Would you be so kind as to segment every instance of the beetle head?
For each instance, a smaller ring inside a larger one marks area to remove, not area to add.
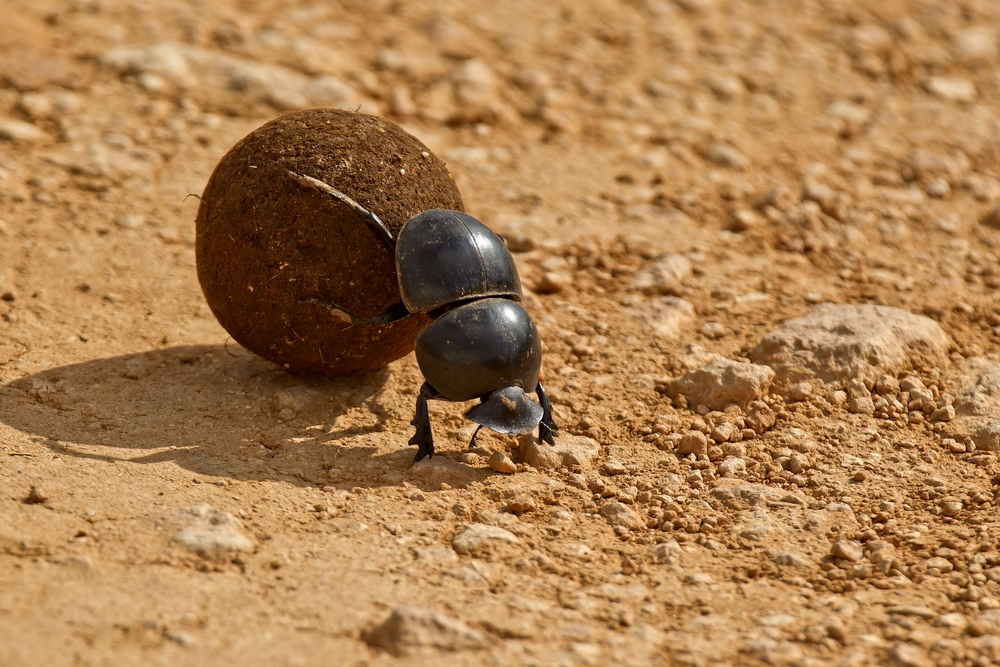
[[[530,432],[540,423],[543,413],[542,407],[527,397],[523,389],[517,385],[494,390],[484,398],[480,404],[470,409],[466,414],[466,418],[499,433],[516,435]]]

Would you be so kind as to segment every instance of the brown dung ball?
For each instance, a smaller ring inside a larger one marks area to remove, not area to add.
[[[271,361],[299,371],[333,375],[369,371],[413,351],[416,334],[430,322],[425,315],[411,314],[388,325],[356,326],[343,321],[323,303],[336,305],[355,315],[370,318],[400,301],[394,255],[366,226],[362,217],[348,206],[295,181],[287,173],[291,171],[324,181],[379,216],[395,237],[408,218],[433,207],[464,211],[461,196],[444,163],[415,138],[387,120],[357,112],[329,109],[313,109],[277,117],[245,137],[223,157],[206,185],[196,223],[196,254],[198,277],[208,304],[224,328],[244,347]]]

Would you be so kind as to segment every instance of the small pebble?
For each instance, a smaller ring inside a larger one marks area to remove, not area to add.
[[[544,274],[536,285],[534,291],[540,294],[553,294],[561,291],[570,285],[572,281],[571,275],[566,272],[549,271]]]
[[[927,184],[925,190],[930,197],[941,199],[947,198],[950,195],[951,191],[950,185],[946,179],[942,178],[936,178]]]
[[[807,382],[801,382],[792,386],[790,392],[790,397],[795,401],[805,401],[812,393],[812,386]]]
[[[963,504],[961,501],[952,499],[944,499],[940,503],[941,514],[947,517],[957,517],[961,512],[963,508]]]
[[[45,503],[49,498],[49,497],[45,490],[41,487],[34,486],[31,489],[27,497],[27,502],[33,504],[38,504]]]
[[[711,433],[711,438],[718,443],[738,442],[742,437],[740,430],[737,426],[731,423],[725,422],[717,426]]]
[[[708,455],[708,441],[706,435],[699,431],[693,431],[681,437],[677,444],[677,452],[684,455],[693,453],[700,457]]]
[[[900,389],[898,380],[894,377],[887,375],[883,375],[878,378],[875,387],[876,391],[879,395],[886,396],[886,395],[895,396],[898,394]]]
[[[406,499],[413,501],[422,501],[426,499],[426,497],[422,490],[417,488],[406,490],[403,495]]]
[[[948,613],[940,616],[935,620],[934,625],[940,627],[962,631],[968,626],[969,622],[965,615],[958,613]]]
[[[834,542],[831,548],[831,553],[834,557],[843,559],[852,562],[859,562],[863,556],[863,552],[860,543],[847,540],[839,540]]]
[[[959,77],[939,76],[932,76],[925,83],[925,87],[929,92],[945,99],[962,103],[968,103],[974,101],[977,95],[977,89],[975,84],[971,80]]]
[[[904,643],[898,643],[890,650],[889,655],[890,660],[894,663],[906,667],[922,667],[932,664],[923,649],[915,645]]]
[[[48,135],[43,131],[31,124],[26,122],[15,120],[0,120],[0,140],[8,141],[18,143],[34,143],[44,141],[48,139]]]
[[[144,363],[141,359],[131,359],[125,362],[125,377],[132,379],[139,379],[148,376],[149,372]]]
[[[506,504],[507,509],[511,512],[519,514],[527,512],[534,511],[537,507],[535,499],[530,494],[521,494],[507,501]]]
[[[721,143],[712,147],[708,153],[708,159],[713,162],[721,166],[735,170],[744,170],[749,167],[750,162],[740,151],[730,144]]]
[[[718,322],[707,322],[700,327],[699,332],[700,333],[707,338],[712,339],[718,339],[722,338],[727,334],[727,330],[724,325]]]
[[[498,451],[493,453],[488,461],[489,468],[501,473],[510,474],[517,472],[517,467],[507,455]]]
[[[603,469],[605,473],[612,476],[617,475],[625,474],[627,471],[624,465],[615,459],[610,459],[604,464]]]
[[[737,477],[741,473],[746,472],[746,463],[744,459],[740,458],[728,458],[718,465],[718,474],[722,477]]]
[[[141,215],[123,215],[115,218],[114,221],[115,225],[124,229],[133,229],[139,227],[145,223],[145,216]]]

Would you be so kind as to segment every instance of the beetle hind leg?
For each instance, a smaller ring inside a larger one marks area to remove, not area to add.
[[[554,439],[559,429],[552,416],[552,407],[547,395],[540,381],[536,387],[536,394],[543,410],[543,414],[539,426],[539,438],[541,441],[554,446]]]
[[[434,446],[427,401],[440,395],[429,383],[424,382],[417,398],[415,415],[410,424],[416,426],[416,431],[409,441],[408,445],[416,445],[418,449],[413,461],[419,461],[426,457],[434,457]]]
[[[389,230],[376,214],[364,208],[353,199],[321,180],[288,170],[288,176],[302,185],[319,191],[338,201],[348,205],[364,219],[365,223],[386,247],[393,253],[395,248],[395,240]]]

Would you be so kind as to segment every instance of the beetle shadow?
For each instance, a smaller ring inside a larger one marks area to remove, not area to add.
[[[409,420],[413,396],[401,396],[395,387],[410,384],[405,366],[398,374],[386,368],[369,373],[335,378],[296,375],[241,348],[217,346],[184,346],[100,359],[49,369],[0,386],[0,422],[21,431],[59,455],[109,462],[124,461],[145,464],[171,463],[197,474],[244,480],[280,480],[298,485],[373,486],[397,484],[413,465],[414,448],[406,446],[407,437],[391,430],[401,419]],[[485,478],[486,474],[466,466],[465,483]],[[407,377],[401,382],[394,379],[399,373]]]

